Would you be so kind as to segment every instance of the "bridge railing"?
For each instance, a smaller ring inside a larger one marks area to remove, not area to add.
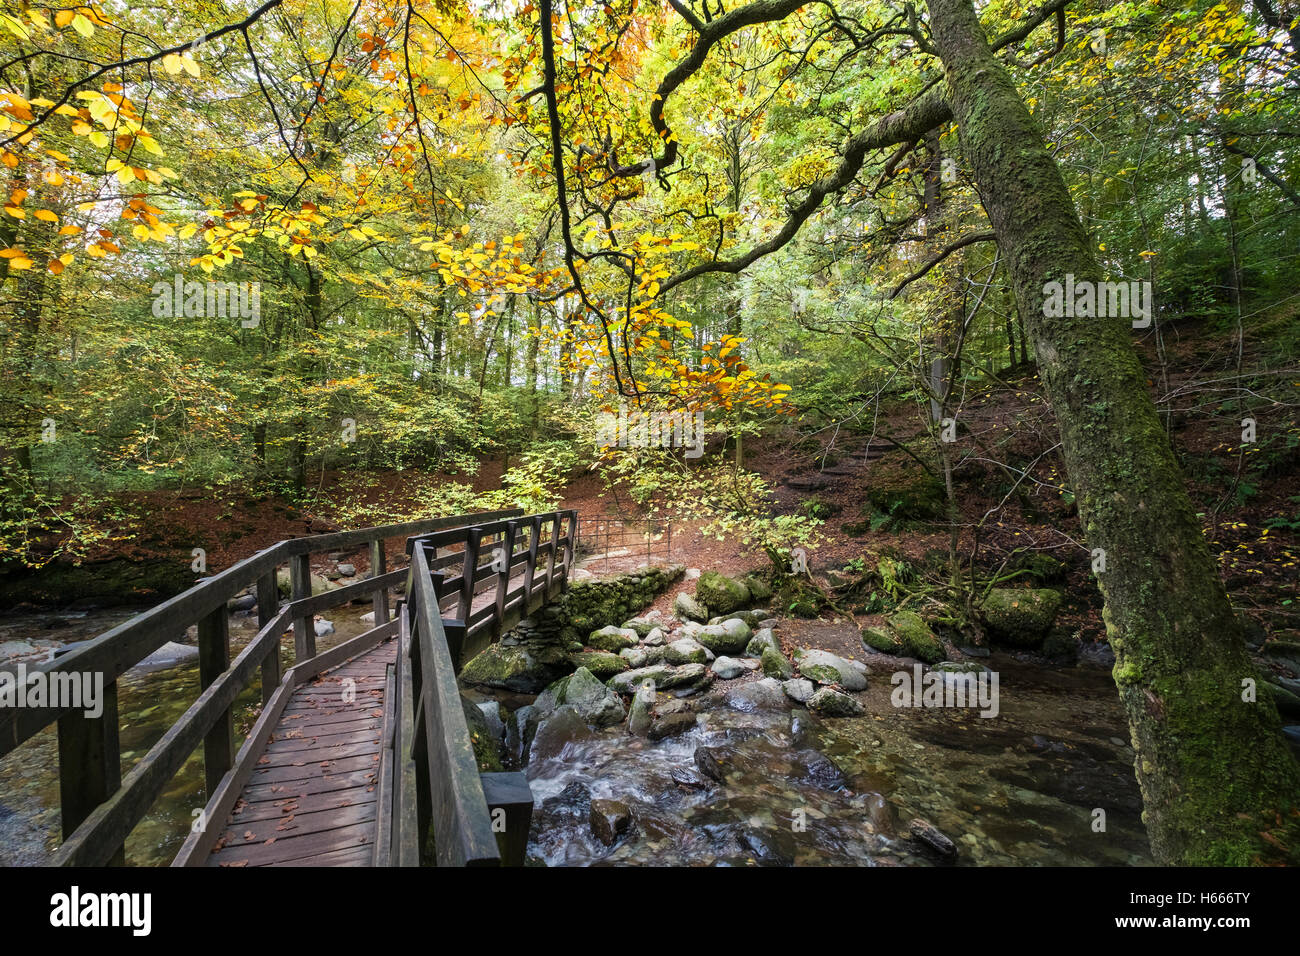
[[[362,636],[374,643],[398,631],[398,622],[389,617],[389,590],[407,578],[407,570],[387,571],[384,541],[496,521],[523,513],[514,509],[303,537],[279,542],[45,664],[28,670],[28,679],[65,686],[87,674],[103,679],[102,712],[98,717],[85,717],[84,709],[65,706],[0,708],[0,760],[49,725],[57,723],[63,843],[51,863],[94,866],[123,863],[125,840],[198,745],[202,742],[208,795],[230,790],[234,751],[232,705],[260,667],[263,703],[270,703],[289,677],[281,672],[280,643],[288,624],[294,624],[295,670],[312,661],[324,667],[361,637],[320,655],[316,652],[314,614],[371,595],[377,625]],[[191,625],[197,625],[201,696],[123,778],[121,770],[116,680]],[[366,546],[370,549],[371,576],[316,596],[311,595],[310,556],[317,553]],[[250,585],[256,585],[259,634],[231,661],[227,602]],[[290,580],[290,602],[280,607],[277,573],[287,562]]]
[[[564,589],[573,560],[577,512],[568,510],[509,519],[414,536],[408,542],[410,580],[400,625],[399,653],[391,682],[391,713],[386,715],[377,864],[413,866],[420,862],[426,836],[432,832],[437,865],[520,865],[523,861],[534,800],[522,773],[480,773],[464,712],[456,676],[464,660]],[[475,611],[474,597],[490,590],[493,595]],[[459,568],[459,573],[448,578],[445,568]]]

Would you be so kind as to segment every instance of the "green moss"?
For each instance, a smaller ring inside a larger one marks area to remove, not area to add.
[[[889,618],[889,625],[896,632],[904,654],[932,664],[945,660],[946,654],[942,643],[918,614],[912,611],[898,611]]]
[[[1036,646],[1041,643],[1051,628],[1062,601],[1061,593],[1048,589],[994,588],[984,601],[981,611],[993,637],[998,640],[1019,646]]]
[[[696,599],[707,607],[712,614],[719,615],[728,614],[741,608],[751,600],[749,589],[745,584],[714,571],[703,572],[697,583],[695,595]]]
[[[901,643],[896,635],[892,630],[882,627],[864,627],[861,632],[861,636],[864,643],[874,649],[887,654],[898,654],[902,650]]]

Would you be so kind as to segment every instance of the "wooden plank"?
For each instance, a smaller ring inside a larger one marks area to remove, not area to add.
[[[240,749],[233,768],[212,794],[202,813],[204,825],[196,831],[192,830],[170,865],[176,867],[203,865],[221,831],[218,822],[228,817],[254,767],[254,757],[269,738],[276,726],[285,705],[292,693],[292,686],[288,678],[282,678],[281,683],[263,709]],[[275,648],[270,652],[278,655],[278,639]]]
[[[273,800],[248,801],[242,797],[237,801],[229,816],[229,828],[237,828],[241,822],[269,819],[277,819],[299,811],[308,813],[321,811],[340,806],[344,803],[357,804],[375,802],[379,796],[379,789],[371,789],[372,783],[361,786],[338,789],[321,793],[284,796],[278,793]]]
[[[396,622],[391,621],[369,630],[316,656],[311,661],[296,665],[289,672],[294,675],[294,682],[300,686],[322,672],[338,666],[350,658],[366,652],[391,637],[396,631]]]
[[[385,683],[385,706],[380,738],[381,746],[381,769],[378,777],[375,850],[372,862],[375,867],[390,867],[394,858],[392,842],[393,810],[393,789],[395,772],[395,756],[393,748],[394,733],[397,717],[395,671],[396,662],[388,665]]]
[[[273,867],[322,867],[365,866],[370,857],[370,850],[366,846],[353,849],[331,851],[317,856],[296,860],[267,864]]]
[[[230,665],[229,618],[226,608],[222,605],[198,621],[199,669],[200,687],[205,690],[227,671]],[[222,779],[232,767],[235,752],[232,716],[229,705],[218,714],[204,740],[204,763],[206,787],[209,795],[215,793]]]
[[[414,715],[413,682],[410,665],[412,639],[409,626],[410,616],[405,613],[398,613],[403,625],[399,633],[396,681],[400,698],[397,703],[398,711],[393,748],[398,761],[395,769],[393,827],[392,836],[394,863],[402,867],[419,867],[424,835],[419,829],[417,798],[417,767],[412,750],[414,735]]]
[[[366,821],[352,825],[277,841],[273,844],[257,843],[221,848],[209,856],[209,865],[218,866],[237,864],[256,866],[290,862],[324,854],[332,851],[364,849],[367,858],[370,854],[369,845],[373,839],[374,821]]]
[[[363,578],[351,584],[329,590],[316,595],[310,595],[302,599],[295,599],[291,606],[296,616],[300,614],[311,616],[374,593],[376,588],[390,588],[402,583],[407,575],[406,569],[399,569],[388,573],[377,579]]]
[[[304,778],[298,781],[285,781],[247,784],[242,797],[251,802],[259,802],[295,796],[322,794],[359,787],[369,787],[375,784],[378,772],[374,769],[327,773],[315,777]]]

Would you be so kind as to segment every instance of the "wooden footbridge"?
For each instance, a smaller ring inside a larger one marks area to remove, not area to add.
[[[207,802],[172,866],[381,866],[522,864],[533,801],[522,773],[479,773],[456,679],[460,664],[566,588],[577,535],[576,511],[526,515],[515,509],[284,540],[44,665],[47,681],[90,673],[104,676],[103,715],[56,707],[0,708],[0,760],[50,724],[57,724],[63,840],[51,864],[96,867],[123,863],[125,840],[195,750],[203,747]],[[122,775],[116,678],[195,623],[198,629],[200,696],[148,752]],[[370,577],[312,596],[311,555],[369,546]],[[315,614],[370,597],[375,625],[364,633],[321,652],[316,651]],[[259,633],[231,660],[227,601],[255,584]],[[260,715],[236,751],[232,707],[260,670],[262,703]],[[388,571],[386,542],[406,538],[407,567]],[[276,573],[288,564],[291,599],[281,607]],[[283,670],[282,641],[292,624],[293,665]],[[389,614],[393,591],[404,593]]]

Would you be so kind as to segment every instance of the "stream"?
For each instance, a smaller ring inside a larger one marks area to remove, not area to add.
[[[957,844],[957,865],[1151,865],[1126,725],[1108,669],[1089,665],[1043,666],[996,653],[984,662],[1001,674],[1000,714],[984,720],[974,710],[893,708],[888,676],[874,676],[859,698],[867,710],[862,717],[820,719],[801,709],[744,711],[720,705],[703,708],[693,730],[655,743],[628,735],[621,727],[579,730],[553,742],[536,744],[526,770],[536,803],[528,852],[531,862],[549,865],[932,865],[937,860],[908,835],[910,820],[922,817]],[[40,865],[59,843],[57,739],[50,727],[0,761],[0,866]],[[123,774],[159,739],[198,695],[197,665],[192,658],[167,667],[135,667],[118,681]],[[133,832],[125,846],[128,865],[167,865],[206,798],[200,746]],[[40,651],[101,634],[136,612],[116,610],[11,614],[0,625],[0,643],[23,642]],[[630,828],[609,846],[594,835],[589,819],[592,798],[621,801],[629,809]],[[363,632],[365,605],[330,611],[334,632],[317,640],[321,650]],[[235,705],[237,743],[254,721],[261,684],[256,679]],[[726,784],[705,779],[698,772],[694,751],[702,746],[726,757]],[[256,632],[255,617],[248,611],[231,615],[232,658]],[[1105,811],[1105,830],[1094,829],[1097,808]]]

